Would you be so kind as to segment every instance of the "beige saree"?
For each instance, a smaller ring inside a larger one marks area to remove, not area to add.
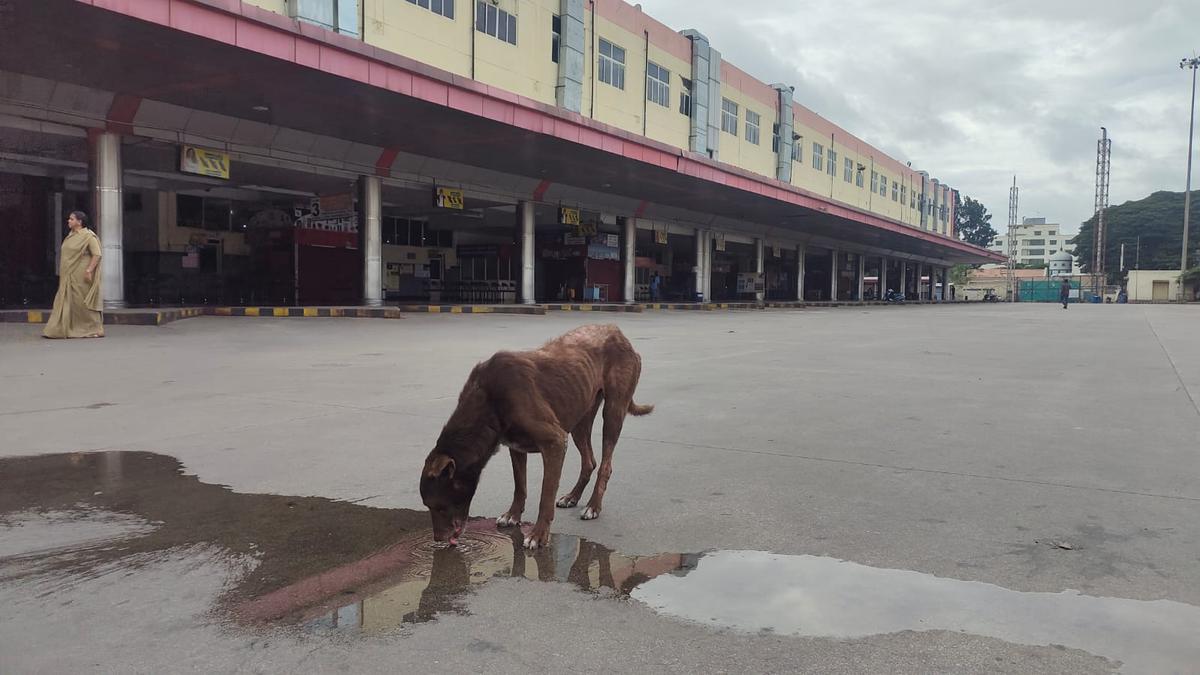
[[[89,229],[81,228],[67,235],[62,245],[58,288],[49,320],[42,334],[48,338],[75,338],[104,336],[103,324],[100,269],[98,263],[89,283],[85,277],[85,272],[92,259],[101,257],[101,247],[97,235]]]

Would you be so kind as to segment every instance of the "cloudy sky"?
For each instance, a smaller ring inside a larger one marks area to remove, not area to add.
[[[1200,50],[1200,0],[927,0],[915,4],[873,0],[762,0],[730,3],[724,0],[640,0],[644,11],[677,30],[692,27],[706,34],[724,58],[763,81],[794,84],[797,101],[897,158],[911,163],[985,204],[1000,232],[1007,221],[1009,185],[1017,175],[1021,217],[1043,216],[1072,233],[1093,213],[1096,143],[1103,125],[1113,142],[1110,205],[1138,199],[1158,190],[1184,191],[1191,73],[1178,69],[1179,60]]]

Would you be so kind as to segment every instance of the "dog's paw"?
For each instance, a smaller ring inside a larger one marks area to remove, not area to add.
[[[579,498],[570,494],[566,494],[559,498],[556,502],[556,506],[560,508],[570,508],[576,506],[578,503]]]
[[[583,520],[592,520],[598,518],[600,514],[599,510],[593,508],[589,506],[583,509],[580,513],[580,518]]]
[[[529,550],[535,550],[539,548],[543,548],[547,546],[549,542],[549,534],[540,534],[535,531],[525,537],[524,543],[524,547]]]
[[[506,513],[497,518],[496,523],[497,527],[511,527],[519,525],[521,521],[521,515],[517,514]]]

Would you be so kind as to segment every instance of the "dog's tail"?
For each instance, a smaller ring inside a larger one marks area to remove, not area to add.
[[[628,413],[634,416],[643,416],[652,413],[654,409],[654,405],[641,405],[637,404],[631,400],[628,409]]]

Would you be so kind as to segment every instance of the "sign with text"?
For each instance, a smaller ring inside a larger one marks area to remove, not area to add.
[[[182,145],[180,155],[180,172],[224,179],[230,179],[230,162],[228,153],[205,149],[189,145]]]
[[[594,223],[579,223],[572,226],[572,230],[576,237],[593,236],[597,234],[597,225]]]
[[[722,251],[722,252],[726,250],[726,244],[724,235],[720,234],[715,234],[714,237],[715,244],[714,247],[716,251]]]
[[[435,205],[440,208],[462,210],[464,207],[464,198],[462,189],[442,188],[435,188]]]
[[[668,242],[668,234],[666,230],[655,230],[654,232],[655,244],[666,245]]]

